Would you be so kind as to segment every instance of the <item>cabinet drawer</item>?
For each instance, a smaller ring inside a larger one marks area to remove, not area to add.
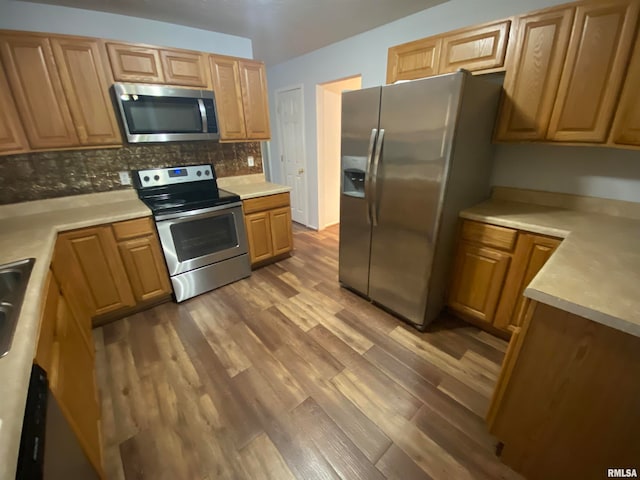
[[[288,206],[290,205],[289,194],[288,192],[284,193],[248,199],[243,201],[244,213],[247,214],[260,211],[268,210],[280,207]]]
[[[155,233],[150,217],[147,217],[115,223],[112,225],[115,236],[118,241],[126,240]]]
[[[513,251],[515,244],[518,231],[507,228],[471,221],[464,221],[462,228],[462,239],[468,241],[478,243],[495,248],[507,251]]]

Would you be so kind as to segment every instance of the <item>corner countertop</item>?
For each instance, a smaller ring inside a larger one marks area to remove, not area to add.
[[[134,190],[119,191],[60,198],[0,206],[0,264],[31,257],[36,259],[28,284],[16,329],[11,349],[7,355],[0,359],[0,383],[1,387],[0,414],[0,478],[14,478],[29,380],[39,332],[40,311],[44,285],[51,260],[57,232],[148,216],[152,213],[138,198]]]
[[[640,336],[640,220],[636,219],[505,200],[492,199],[461,212],[461,218],[552,236],[564,238],[561,244],[525,290],[525,296],[635,336]]]
[[[287,192],[291,191],[291,187],[273,183],[266,181],[263,174],[248,175],[233,177],[223,177],[217,179],[218,186],[223,189],[240,196],[242,200]]]

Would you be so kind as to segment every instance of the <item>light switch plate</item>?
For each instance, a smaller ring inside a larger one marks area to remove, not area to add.
[[[248,165],[249,167],[253,167],[255,165],[254,158],[253,156],[249,156],[247,157]]]
[[[131,177],[130,172],[126,171],[120,171],[119,173],[120,181],[121,185],[131,185]]]

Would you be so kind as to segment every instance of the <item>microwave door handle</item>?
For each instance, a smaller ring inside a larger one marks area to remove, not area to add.
[[[203,133],[207,133],[207,116],[205,107],[204,102],[202,98],[198,98],[197,100],[201,118],[202,124],[202,131]]]

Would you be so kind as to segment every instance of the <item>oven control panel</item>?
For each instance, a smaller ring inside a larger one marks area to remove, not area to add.
[[[206,165],[184,166],[164,168],[158,169],[140,170],[136,172],[137,180],[138,185],[142,188],[169,185],[189,182],[209,180],[216,178],[211,165],[207,164]]]

